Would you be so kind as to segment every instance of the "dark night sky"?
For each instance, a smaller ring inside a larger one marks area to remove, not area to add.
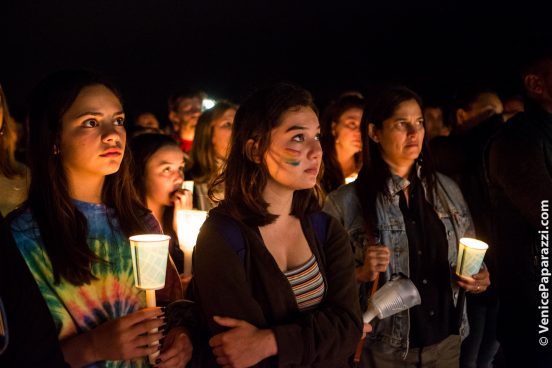
[[[515,65],[535,39],[551,40],[550,11],[543,4],[533,6],[527,1],[507,4],[500,2],[433,1],[429,2],[394,0],[384,2],[339,0],[330,2],[292,1],[191,1],[187,0],[113,1],[68,0],[54,1],[9,0],[0,14],[2,37],[0,78],[11,105],[20,106],[31,88],[42,76],[56,69],[70,67],[89,67],[107,73],[121,86],[128,110],[151,109],[165,119],[167,94],[179,85],[198,87],[217,97],[228,97],[238,102],[255,86],[277,80],[290,80],[309,88],[321,104],[345,88],[366,91],[385,80],[406,83],[423,94],[446,99],[457,85],[471,81],[487,82],[501,91],[510,92],[515,84]]]

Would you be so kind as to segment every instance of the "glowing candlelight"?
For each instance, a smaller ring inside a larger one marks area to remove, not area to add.
[[[192,255],[200,229],[206,219],[207,213],[206,211],[191,210],[177,210],[177,233],[180,247],[184,254],[184,275],[192,275]]]

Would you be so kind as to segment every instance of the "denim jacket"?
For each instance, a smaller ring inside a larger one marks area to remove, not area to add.
[[[380,274],[380,283],[389,280],[392,274],[399,273],[409,276],[409,256],[408,241],[403,216],[399,206],[399,197],[398,193],[409,185],[409,180],[394,175],[388,182],[388,191],[390,195],[379,195],[376,200],[377,222],[377,233],[375,237],[376,244],[385,244],[390,249],[390,263],[385,274]],[[444,225],[448,242],[448,260],[450,267],[450,282],[455,306],[458,302],[459,288],[454,281],[453,274],[457,260],[457,249],[460,237],[474,237],[474,231],[469,210],[459,189],[452,179],[438,173],[436,177],[436,188],[437,194],[428,196],[426,182],[422,180],[426,198],[432,205]],[[341,187],[329,195],[324,206],[324,211],[336,217],[348,231],[354,252],[356,266],[363,265],[367,239],[365,228],[365,224],[360,203],[356,193],[355,184],[352,183]],[[404,311],[388,318],[372,323],[375,331],[368,336],[366,344],[377,343],[387,351],[406,355],[409,345],[409,334],[410,326],[409,311]],[[461,337],[465,338],[469,332],[466,310],[464,305],[460,330]],[[370,290],[367,284],[360,285],[361,289]]]

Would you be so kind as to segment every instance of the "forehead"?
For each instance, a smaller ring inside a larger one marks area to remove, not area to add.
[[[420,106],[416,100],[412,99],[410,99],[402,102],[396,106],[391,117],[395,117],[409,115],[417,115],[421,116],[421,110]]]
[[[158,149],[151,157],[149,161],[154,164],[158,164],[164,162],[176,163],[180,163],[184,161],[184,154],[179,147],[170,145],[166,145]]]
[[[189,108],[193,106],[201,105],[201,99],[198,97],[191,97],[189,98],[183,98],[179,100],[178,104],[178,108],[182,109]]]
[[[302,106],[297,107],[286,110],[282,115],[281,114],[279,127],[285,125],[294,125],[295,123],[299,123],[314,124],[318,125],[318,118],[314,111],[310,107]]]
[[[109,89],[102,85],[93,85],[82,88],[78,95],[66,113],[66,115],[72,116],[71,114],[79,113],[84,111],[91,112],[106,110],[120,111],[122,109],[120,99]]]
[[[354,118],[358,117],[362,115],[363,111],[361,108],[353,107],[346,110],[341,114],[340,118]]]

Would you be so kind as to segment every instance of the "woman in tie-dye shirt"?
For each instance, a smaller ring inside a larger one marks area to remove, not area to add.
[[[9,217],[11,234],[27,265],[31,271],[47,304],[55,323],[65,360],[73,366],[118,367],[147,367],[147,356],[155,352],[160,346],[148,347],[148,343],[164,338],[157,364],[161,367],[183,367],[191,354],[191,342],[182,328],[174,328],[164,333],[146,334],[149,330],[164,326],[163,311],[159,308],[145,308],[145,293],[135,288],[128,237],[133,234],[159,232],[159,225],[152,215],[138,201],[131,184],[129,156],[126,152],[126,134],[123,126],[125,118],[120,99],[115,89],[102,78],[93,73],[82,71],[62,71],[52,75],[40,83],[32,95],[29,116],[30,133],[31,181],[28,200],[23,208]]]

